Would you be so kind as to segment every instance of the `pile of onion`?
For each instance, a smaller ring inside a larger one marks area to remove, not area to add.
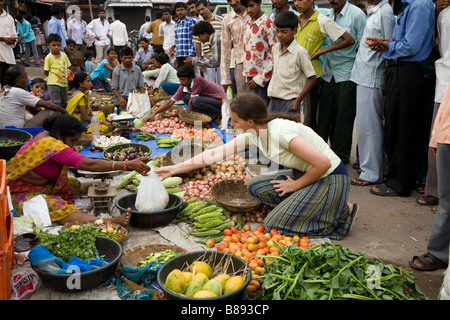
[[[251,178],[251,175],[233,175],[229,173],[219,173],[221,174],[206,173],[201,179],[191,178],[185,178],[182,184],[179,186],[181,190],[185,192],[184,196],[186,200],[196,197],[201,201],[205,198],[211,198],[210,190],[214,183],[224,180],[233,180],[238,179],[243,180]]]
[[[170,134],[176,129],[180,129],[189,127],[189,125],[188,125],[179,118],[177,117],[169,117],[171,118],[160,119],[156,119],[152,121],[150,121],[144,124],[145,125],[140,128],[140,131],[154,134],[155,133],[163,134],[170,133]]]
[[[261,223],[263,223],[266,216],[270,210],[269,206],[263,205],[260,209],[252,211],[253,212],[242,213],[242,217],[243,225],[244,225],[250,222]],[[237,220],[237,213],[232,213],[230,216],[230,220],[234,222],[238,221]]]

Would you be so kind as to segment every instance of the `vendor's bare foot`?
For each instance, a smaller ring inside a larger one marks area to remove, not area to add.
[[[127,227],[129,223],[131,215],[131,208],[128,208],[126,212],[121,215],[120,216],[111,218],[110,220],[112,223],[116,223],[119,224],[124,227]]]

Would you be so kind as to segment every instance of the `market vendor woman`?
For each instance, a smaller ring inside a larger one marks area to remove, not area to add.
[[[248,190],[251,195],[272,209],[263,222],[267,229],[275,229],[282,234],[293,235],[306,235],[312,237],[325,237],[336,240],[342,239],[349,231],[358,211],[358,204],[352,204],[347,202],[350,185],[349,177],[344,165],[320,136],[310,128],[294,121],[276,117],[267,113],[266,103],[258,96],[250,93],[241,95],[231,101],[230,108],[231,125],[243,132],[227,143],[214,149],[207,150],[193,158],[173,166],[158,168],[154,170],[164,178],[186,172],[218,162],[243,150],[250,145],[255,145],[272,161],[288,168],[296,169],[304,173],[298,179],[294,179],[293,175],[287,174],[287,180],[274,180],[281,173],[256,176],[250,179],[247,185]]]
[[[21,203],[37,195],[45,195],[52,223],[56,221],[61,224],[86,220],[97,220],[98,218],[93,215],[83,213],[74,206],[73,202],[80,192],[80,183],[76,178],[68,176],[69,166],[82,170],[94,172],[105,172],[115,170],[134,170],[145,174],[151,169],[144,162],[149,158],[140,158],[130,161],[109,161],[101,159],[94,159],[85,157],[72,149],[77,143],[84,129],[80,122],[75,117],[68,115],[48,117],[44,122],[44,131],[35,135],[25,143],[13,158],[8,161],[6,170],[7,175],[6,181],[10,189],[13,205],[18,216],[22,216]],[[130,220],[131,208],[125,214],[106,220],[126,226]]]
[[[89,134],[91,133],[91,120],[95,112],[100,121],[100,132],[105,135],[112,133],[113,127],[112,122],[107,121],[102,111],[93,112],[89,105],[89,100],[85,93],[92,88],[90,77],[87,73],[81,72],[75,75],[73,81],[73,87],[76,89],[71,96],[68,103],[66,109],[69,114],[77,118],[81,123],[85,129],[85,132]]]

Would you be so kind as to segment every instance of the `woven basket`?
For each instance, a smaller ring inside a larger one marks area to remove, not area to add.
[[[85,147],[89,146],[92,142],[93,140],[93,136],[89,134],[85,134],[83,133],[78,141],[78,144],[83,146]]]
[[[112,104],[107,106],[102,106],[98,107],[98,106],[91,105],[92,110],[95,111],[101,111],[104,113],[105,117],[105,118],[109,116],[108,115],[114,112],[115,106],[116,105]],[[112,93],[92,93],[90,94],[89,95],[89,101],[92,97],[93,98],[99,99],[106,98],[110,100],[112,99],[113,95]]]
[[[188,253],[188,251],[180,247],[171,245],[155,244],[151,245],[143,245],[131,248],[124,251],[120,261],[121,265],[128,265],[136,267],[138,266],[138,262],[146,259],[147,256],[153,253],[161,252],[165,250],[173,250],[178,252],[182,254]]]
[[[120,243],[122,243],[128,236],[128,232],[126,228],[118,224],[109,222],[105,222],[99,226],[107,228],[110,226],[117,230],[116,231],[116,232],[122,235],[119,239],[110,238]],[[75,222],[66,223],[63,227],[63,229],[67,229],[71,227],[72,225],[87,226],[97,225],[95,222],[91,221],[73,221]]]
[[[162,118],[168,118],[173,117],[173,116],[165,115],[165,112],[170,111],[168,112],[175,110],[177,111],[176,115],[173,115],[175,116],[179,116],[179,112],[183,110],[186,110],[182,107],[177,105],[174,105],[168,109],[164,112],[159,114],[158,116],[160,116]]]
[[[170,100],[172,96],[167,95],[163,95],[161,96],[153,96],[149,97],[151,104],[152,105],[153,105],[160,101],[165,100]]]
[[[226,209],[233,212],[250,212],[255,210],[259,208],[261,204],[258,200],[251,196],[247,190],[247,186],[245,181],[241,180],[224,180],[216,183],[211,187],[211,195],[217,203],[218,203]]]
[[[181,120],[188,124],[194,124],[197,122],[201,122],[202,126],[206,126],[208,123],[212,121],[212,119],[210,116],[200,113],[192,111],[182,110],[180,111],[179,112],[179,116]]]

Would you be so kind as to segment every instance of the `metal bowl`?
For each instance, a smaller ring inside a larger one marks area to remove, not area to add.
[[[207,262],[213,268],[213,278],[215,275],[214,269],[219,263],[225,261],[221,259],[231,259],[231,262],[227,266],[227,270],[220,270],[219,273],[223,273],[241,275],[245,280],[244,284],[235,291],[215,297],[201,299],[204,300],[237,300],[242,299],[245,289],[251,281],[252,273],[248,265],[243,259],[231,254],[213,250],[205,251],[196,251],[180,255],[169,260],[161,267],[157,274],[157,284],[164,293],[168,300],[201,300],[197,298],[191,298],[174,292],[165,287],[165,280],[170,272],[175,269],[183,270],[184,269],[195,261],[199,260]]]
[[[169,193],[169,200],[168,204],[165,209],[161,211],[147,212],[138,211],[135,206],[135,204],[137,193],[131,193],[133,194],[126,195],[116,201],[116,207],[120,210],[120,214],[126,212],[127,208],[131,208],[131,212],[130,225],[139,228],[153,228],[166,225],[173,221],[180,210],[183,200],[180,196],[173,194]]]
[[[32,138],[32,135],[28,132],[22,130],[14,129],[6,129],[2,128],[4,129],[0,129],[0,141],[9,140],[20,143],[14,145],[8,146],[0,146],[0,159],[3,159],[7,161],[11,159],[28,140]]]
[[[45,284],[47,286],[59,292],[77,292],[84,291],[95,288],[106,282],[107,279],[114,275],[116,269],[123,252],[122,245],[116,241],[105,237],[96,236],[96,246],[99,252],[99,255],[110,261],[107,265],[93,270],[79,273],[79,286],[69,287],[68,284],[72,284],[71,279],[73,279],[74,275],[73,273],[61,274],[52,273],[41,270],[35,266],[31,265],[32,269],[35,271]]]
[[[109,160],[114,160],[112,159],[107,159],[106,154],[111,152],[115,152],[116,150],[125,149],[129,147],[133,147],[140,151],[145,152],[143,153],[148,153],[149,157],[152,151],[150,147],[144,144],[138,143],[124,143],[122,144],[116,145],[109,147],[102,152],[102,158]]]

